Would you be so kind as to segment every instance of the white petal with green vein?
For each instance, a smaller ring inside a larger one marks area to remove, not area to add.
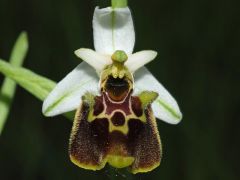
[[[135,35],[133,22],[132,18],[131,13],[128,7],[124,8],[111,8],[111,7],[100,9],[97,6],[95,9],[93,20],[94,45],[96,51],[102,54],[106,54],[111,55],[117,50],[122,50],[126,52],[127,54],[131,54],[133,51],[135,40]]]
[[[87,92],[92,92],[96,94],[99,94],[98,89],[98,77],[94,69],[86,63],[84,62],[83,62],[79,65],[62,80],[61,80],[49,95],[44,101],[42,111],[44,115],[49,116],[53,116],[67,112],[77,109],[80,105],[81,101],[81,97]]]
[[[135,87],[134,94],[138,94],[142,91],[146,90],[153,91],[157,92],[159,95],[157,99],[153,102],[152,106],[154,114],[157,118],[171,124],[175,124],[179,123],[182,118],[182,114],[176,101],[171,95],[145,67],[142,67],[142,68],[135,72]]]

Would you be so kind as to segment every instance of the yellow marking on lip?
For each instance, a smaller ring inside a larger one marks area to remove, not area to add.
[[[134,162],[135,158],[130,156],[125,156],[127,157],[116,155],[108,155],[107,158],[107,162],[112,166],[116,168],[122,168],[130,166],[133,162]]]
[[[134,162],[135,158],[131,156],[112,155],[111,155],[112,154],[108,155],[101,161],[99,165],[95,165],[88,163],[90,164],[84,163],[82,161],[82,163],[77,160],[74,156],[70,155],[70,158],[71,162],[78,166],[78,167],[89,170],[94,170],[94,171],[103,169],[105,167],[106,163],[108,163],[112,166],[116,168],[124,168],[129,166]]]
[[[126,120],[123,126],[115,126],[111,121],[110,119],[109,121],[109,132],[118,131],[122,132],[124,135],[127,135],[129,130],[128,125]]]

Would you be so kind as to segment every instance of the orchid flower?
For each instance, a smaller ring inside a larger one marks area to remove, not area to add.
[[[177,103],[170,94],[149,71],[144,65],[156,58],[158,52],[151,50],[144,50],[139,52],[133,53],[135,41],[135,35],[132,17],[129,8],[127,6],[114,8],[111,7],[100,9],[96,7],[93,17],[93,28],[94,44],[95,50],[85,48],[81,48],[75,51],[75,54],[84,61],[80,64],[62,80],[58,84],[44,101],[42,110],[45,116],[53,116],[78,109],[76,114],[70,139],[70,148],[69,152],[72,162],[81,167],[86,169],[97,170],[101,169],[108,163],[117,168],[129,167],[133,173],[144,172],[150,171],[157,167],[160,163],[162,151],[160,138],[154,116],[159,119],[171,124],[176,124],[180,122],[182,115]]]
[[[128,56],[128,60],[125,64],[134,76],[135,86],[134,93],[137,94],[142,90],[149,90],[157,92],[159,96],[153,104],[153,111],[155,116],[159,119],[171,124],[178,124],[182,118],[182,115],[175,99],[171,95],[163,86],[149,71],[144,65],[153,60],[157,55],[157,51],[145,50],[138,52],[132,54],[135,42],[135,33],[131,13],[128,7],[111,9],[111,7],[100,9],[97,6],[94,13],[93,21],[94,43],[95,51],[90,49],[82,48],[75,51],[75,54],[86,62],[81,63],[62,80],[59,82],[55,88],[44,101],[42,111],[45,116],[54,116],[78,109],[81,99],[81,98],[86,91],[99,93],[99,79],[98,75],[106,65],[111,64],[111,55],[117,50],[122,50],[126,52]],[[113,12],[114,14],[114,18],[112,22]]]

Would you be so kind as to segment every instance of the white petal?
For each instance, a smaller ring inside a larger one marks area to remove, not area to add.
[[[152,105],[153,111],[155,116],[159,119],[171,124],[175,124],[179,123],[182,118],[182,113],[181,113],[177,103],[173,97],[170,94],[145,67],[143,67],[135,73],[135,85],[134,94],[138,94],[142,91],[146,90],[153,91],[157,92],[159,95]]]
[[[146,64],[153,60],[157,56],[157,52],[155,51],[149,50],[145,50],[143,51],[137,52],[129,56],[127,62],[126,60],[125,66],[127,66],[130,71],[131,72],[133,73],[138,69],[142,67]]]
[[[44,101],[42,111],[44,115],[49,116],[53,116],[67,112],[77,109],[81,102],[81,97],[87,92],[93,92],[97,94],[98,94],[98,83],[99,79],[94,69],[90,66],[84,62],[83,62],[79,65],[62,80],[60,81],[49,95]]]
[[[126,52],[127,54],[131,54],[133,51],[135,40],[135,35],[133,22],[132,18],[131,13],[128,7],[124,8],[116,8],[112,9],[111,7],[100,9],[97,6],[95,9],[93,20],[94,45],[97,52],[104,54],[112,55],[116,50],[122,50]]]
[[[86,62],[91,66],[98,72],[101,72],[104,68],[107,65],[112,63],[111,57],[109,56],[100,54],[90,49],[82,48],[79,49],[75,51],[75,53],[77,56]]]

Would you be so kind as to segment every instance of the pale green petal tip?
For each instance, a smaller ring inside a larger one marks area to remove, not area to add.
[[[176,124],[180,123],[183,117],[182,113],[181,112],[177,113],[177,114],[176,118],[177,116]]]
[[[179,124],[181,121],[183,117],[182,113],[180,112],[176,112],[172,111],[172,113],[170,110],[170,114],[171,112],[174,118],[176,120],[171,123],[174,124]]]
[[[111,4],[112,8],[123,8],[127,7],[128,3],[128,1],[126,0],[111,0]]]
[[[156,102],[161,106],[172,116],[170,124],[177,124],[181,122],[183,116],[180,110],[180,109],[173,108],[172,106],[165,102],[159,99],[157,99]]]

